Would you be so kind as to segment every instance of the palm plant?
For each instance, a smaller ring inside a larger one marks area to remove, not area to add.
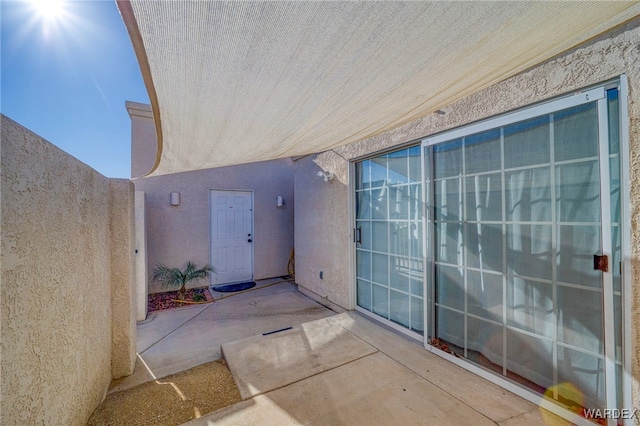
[[[180,286],[179,293],[181,298],[184,298],[187,283],[197,280],[207,278],[210,272],[215,272],[214,268],[208,264],[201,268],[198,268],[196,264],[190,261],[188,261],[185,270],[183,271],[178,268],[170,268],[160,263],[154,270],[153,280],[160,283],[164,287],[173,287]]]

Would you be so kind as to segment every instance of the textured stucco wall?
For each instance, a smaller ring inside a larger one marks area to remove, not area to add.
[[[190,260],[202,265],[210,262],[210,208],[209,203],[210,189],[227,190],[253,190],[254,236],[254,279],[260,279],[281,276],[287,274],[287,264],[293,244],[293,165],[289,159],[264,162],[138,179],[133,180],[137,191],[144,191],[146,195],[147,257],[148,273],[152,274],[154,267],[159,263],[182,268]],[[179,206],[171,206],[169,200],[171,191],[181,193]],[[149,281],[149,293],[168,291],[156,283]],[[284,207],[276,207],[276,198],[279,194],[285,199]],[[205,286],[207,281],[197,281],[189,287]]]
[[[632,293],[626,298],[632,307],[632,323],[625,326],[631,330],[633,389],[634,408],[640,410],[640,278],[640,183],[640,66],[640,19],[636,19],[531,69],[446,107],[444,116],[433,114],[414,121],[389,132],[334,150],[336,158],[344,157],[343,165],[333,165],[338,171],[346,168],[347,161],[388,149],[440,132],[587,87],[626,74],[629,82],[630,181],[631,265]],[[328,292],[314,275],[319,267],[327,263],[327,256],[337,262],[331,284],[341,288],[331,289],[335,294],[347,294],[352,271],[332,253],[328,242],[322,250],[310,245],[298,244],[299,218],[309,215],[314,215],[315,228],[324,230],[323,241],[339,240],[345,243],[331,243],[352,249],[352,237],[349,233],[350,226],[338,227],[335,223],[349,223],[349,213],[342,209],[334,208],[319,212],[314,201],[315,194],[300,194],[306,187],[297,183],[305,180],[314,173],[316,166],[313,162],[299,160],[296,164],[296,254],[297,282],[315,292],[321,294]],[[345,190],[346,181],[340,181],[344,185],[322,186],[316,195],[344,207],[349,204],[349,192]],[[309,186],[309,190],[317,190],[316,186]]]
[[[130,180],[120,179],[110,179],[109,208],[110,275],[111,287],[112,329],[112,349],[111,368],[112,378],[118,378],[132,374],[136,356],[136,303],[134,259],[133,255],[135,242],[134,223],[134,194],[133,185]]]
[[[125,217],[131,184],[127,182],[118,182],[112,185],[111,181],[3,115],[1,126],[2,201],[1,206],[2,237],[1,318],[1,392],[0,423],[9,425],[26,424],[51,424],[84,425],[92,412],[102,399],[112,378],[112,276],[118,281],[116,287],[124,288],[128,267],[124,259],[128,254],[113,254],[113,243],[128,238],[127,220],[109,219],[113,205]],[[117,263],[119,270],[112,274],[111,260],[121,258]],[[112,234],[112,225],[119,230],[117,235]]]
[[[138,177],[143,176],[149,172],[155,164],[157,151],[157,146],[156,129],[151,106],[149,105],[135,102],[127,101],[126,107],[132,121],[131,134],[131,140],[136,142],[131,144],[131,177]]]
[[[319,296],[346,309],[350,308],[350,302],[348,280],[350,268],[349,263],[352,238],[348,207],[349,190],[348,161],[332,152],[326,152],[318,155],[308,156],[295,161],[295,249],[296,283]],[[335,174],[334,179],[325,183],[322,178],[316,174],[320,171],[329,171]]]

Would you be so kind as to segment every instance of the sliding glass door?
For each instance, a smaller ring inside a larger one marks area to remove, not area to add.
[[[356,164],[356,253],[357,305],[359,310],[387,320],[393,325],[409,333],[422,335],[424,329],[423,306],[423,243],[421,150],[419,146],[375,157]]]
[[[597,90],[428,139],[424,141],[427,245],[427,293],[429,297],[427,321],[427,343],[546,397],[579,414],[590,408],[620,408],[622,349],[621,333],[620,178],[618,143],[618,89]]]

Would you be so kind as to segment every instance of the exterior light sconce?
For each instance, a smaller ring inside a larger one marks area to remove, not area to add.
[[[333,172],[329,171],[319,171],[317,174],[317,176],[322,177],[324,182],[326,183],[333,180],[335,176]]]
[[[170,195],[170,205],[173,206],[179,206],[180,204],[180,193],[178,192],[171,192]]]
[[[277,207],[283,207],[284,205],[284,201],[282,196],[277,196]]]

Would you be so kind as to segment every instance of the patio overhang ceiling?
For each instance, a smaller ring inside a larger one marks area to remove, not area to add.
[[[261,2],[116,0],[136,51],[152,105],[158,134],[158,154],[151,175],[155,175],[303,155],[324,151],[376,135],[428,114],[550,58],[640,14],[639,2]]]

